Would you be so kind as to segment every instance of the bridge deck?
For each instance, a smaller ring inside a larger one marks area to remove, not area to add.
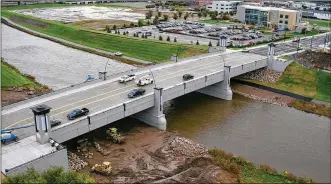
[[[86,107],[90,110],[90,114],[97,112],[109,107],[121,104],[130,100],[127,96],[127,93],[131,90],[138,87],[132,82],[125,84],[120,84],[116,82],[112,82],[93,88],[62,96],[55,99],[50,99],[51,96],[49,95],[43,99],[45,104],[53,108],[52,109],[50,114],[52,119],[57,119],[62,121],[62,125],[68,123],[66,116],[73,109]],[[223,70],[224,64],[222,56],[216,54],[207,58],[197,59],[192,59],[189,61],[183,61],[175,64],[163,65],[163,69],[152,69],[156,82],[156,86],[165,88],[177,84],[182,83],[182,75],[188,73],[193,74],[195,78],[204,76],[211,73]],[[20,103],[17,107],[12,107],[2,112],[2,127],[6,128],[29,124],[33,123],[33,115],[30,109],[33,106],[37,105],[41,102],[39,101],[35,103],[30,101],[29,104]],[[248,53],[236,52],[223,55],[226,65],[239,66],[259,60],[264,60],[266,56]],[[34,134],[34,127],[26,129],[21,129],[14,132],[22,138]],[[146,94],[153,93],[154,85],[148,85],[142,88],[146,89]],[[138,75],[137,78],[149,74],[149,70],[145,70]]]

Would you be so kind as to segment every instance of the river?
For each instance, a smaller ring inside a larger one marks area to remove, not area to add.
[[[218,99],[197,93],[193,93],[165,103],[165,110],[168,131],[175,131],[182,135],[204,144],[209,148],[217,147],[229,152],[242,156],[257,164],[266,164],[280,171],[286,170],[296,175],[311,178],[318,182],[330,182],[330,119],[307,113],[291,108],[264,103],[246,98],[235,94],[232,101],[227,101]]]
[[[135,68],[133,66],[111,60],[107,58],[70,48],[51,41],[30,35],[7,26],[1,23],[2,35],[2,56],[5,61],[19,69],[23,73],[29,74],[35,77],[38,82],[46,85],[54,90],[63,88],[84,82],[89,74],[96,78],[99,71],[104,71],[107,61],[109,60],[107,68],[108,75],[130,70]]]

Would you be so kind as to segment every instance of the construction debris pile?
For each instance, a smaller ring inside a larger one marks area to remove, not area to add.
[[[274,83],[278,80],[282,73],[280,72],[275,71],[265,68],[264,68],[249,72],[247,73],[239,76],[244,79],[249,79],[261,81],[266,82]]]
[[[110,175],[112,171],[111,162],[103,162],[102,164],[98,164],[94,165],[91,169],[93,173],[94,172],[107,176]]]
[[[81,159],[80,158],[80,157],[73,153],[69,151],[68,152],[68,164],[70,169],[74,171],[78,171],[82,169],[88,165],[88,163]]]
[[[118,133],[116,128],[108,128],[110,129],[106,131],[107,135],[108,135],[108,139],[110,139],[115,143],[119,144],[124,143],[125,137],[123,136],[119,133]]]
[[[187,139],[183,137],[176,136],[164,149],[165,150],[172,153],[172,155],[176,155],[174,156],[180,155],[191,156],[191,157],[205,154],[208,150],[202,145],[191,140]]]
[[[104,156],[111,154],[110,153],[110,151],[108,151],[100,146],[100,144],[99,144],[95,141],[93,141],[93,143],[97,151],[99,152]]]

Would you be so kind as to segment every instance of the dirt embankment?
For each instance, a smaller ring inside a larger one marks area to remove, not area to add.
[[[4,106],[12,104],[18,102],[28,99],[45,94],[51,92],[51,89],[48,88],[44,86],[39,86],[37,87],[14,87],[1,90],[1,105]]]
[[[112,172],[109,176],[105,176],[94,173],[91,173],[98,183],[139,183],[143,182],[162,183],[212,183],[221,182],[232,183],[237,182],[236,176],[226,171],[215,165],[212,158],[204,146],[185,138],[176,135],[172,133],[160,131],[153,128],[143,128],[143,131],[139,130],[126,136],[127,138],[124,144],[114,144],[107,140],[95,141],[100,145],[99,152],[91,141],[87,143],[85,147],[79,147],[79,152],[76,150],[71,150],[83,160],[68,159],[72,168],[76,165],[73,162],[83,166],[85,161],[89,164],[82,171],[90,171],[91,166],[105,162],[111,162]]]

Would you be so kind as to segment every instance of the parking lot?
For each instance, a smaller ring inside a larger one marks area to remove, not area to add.
[[[226,24],[215,25],[209,24],[203,24],[196,22],[185,21],[183,22],[170,22],[162,23],[156,26],[153,25],[149,26],[130,28],[125,29],[120,32],[128,31],[130,36],[137,34],[141,37],[143,35],[147,35],[149,39],[154,39],[159,40],[160,35],[164,41],[169,37],[172,43],[176,37],[177,42],[187,44],[194,44],[198,41],[200,45],[208,45],[211,40],[212,46],[216,46],[218,41],[219,37],[223,35],[228,38],[228,45],[231,41],[234,46],[239,46],[246,45],[258,42],[267,41],[271,41],[272,37],[277,38],[277,35],[266,35],[259,31],[249,30],[244,30],[243,25],[239,24],[232,25]]]

